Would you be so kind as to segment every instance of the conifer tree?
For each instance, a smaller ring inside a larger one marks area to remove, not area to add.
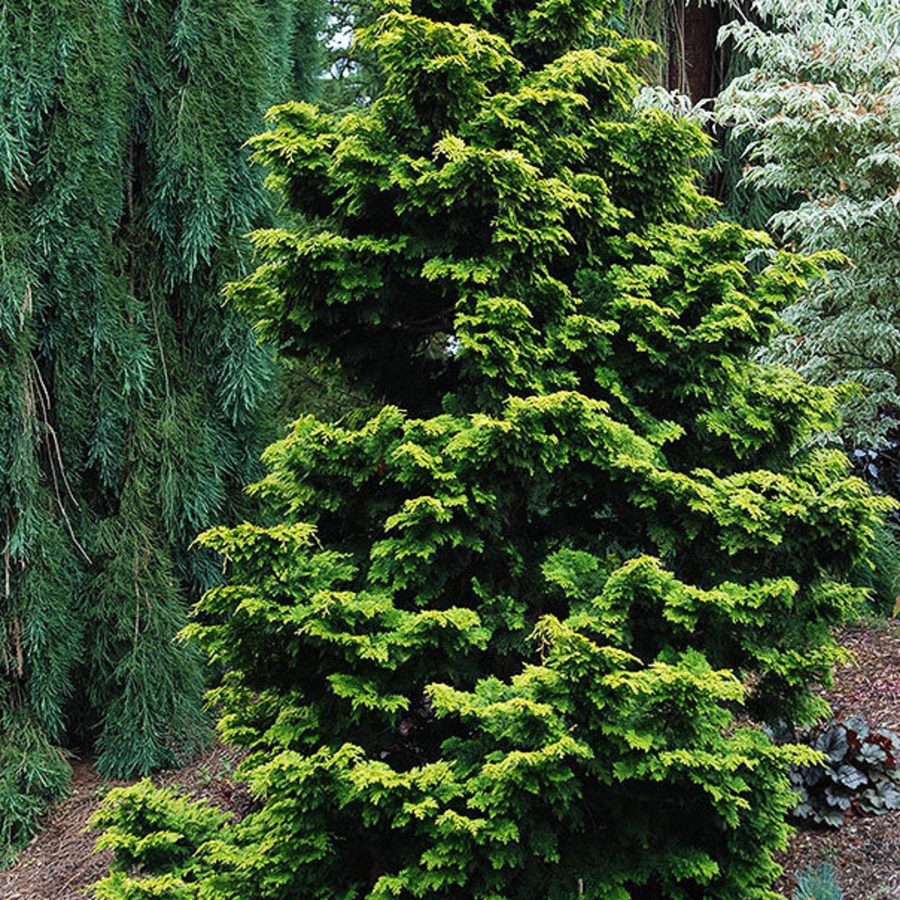
[[[200,712],[201,671],[196,650],[173,644],[187,604],[217,578],[210,555],[186,549],[200,528],[232,518],[242,483],[253,476],[272,361],[241,314],[221,307],[221,283],[242,273],[245,232],[266,222],[268,200],[241,144],[261,128],[266,107],[309,91],[316,68],[316,7],[306,0],[167,0],[34,3],[14,0],[0,5],[0,542],[3,552],[0,586],[0,853],[24,839],[36,813],[64,787],[68,769],[57,747],[74,743],[96,749],[98,770],[126,777],[171,763],[201,740],[206,727]]]
[[[117,860],[98,897],[309,898],[774,898],[772,851],[786,840],[787,762],[803,757],[740,719],[809,721],[823,710],[809,689],[840,654],[829,631],[860,599],[844,574],[866,553],[882,507],[839,454],[810,444],[809,436],[834,422],[835,397],[789,370],[748,361],[819,262],[778,252],[754,269],[746,258],[769,247],[766,236],[726,223],[701,226],[713,205],[697,192],[692,160],[708,149],[697,126],[655,110],[633,111],[643,42],[622,39],[603,27],[610,0],[397,0],[358,38],[380,67],[384,89],[372,106],[337,117],[304,102],[280,106],[255,149],[299,217],[292,227],[257,232],[260,268],[228,291],[290,353],[329,353],[352,382],[388,402],[332,423],[307,415],[265,453],[268,475],[252,490],[266,511],[259,523],[211,529],[201,541],[228,563],[228,581],[208,591],[188,632],[228,674],[215,694],[223,739],[248,749],[241,771],[257,801],[240,822],[143,784],[112,794],[94,820]]]

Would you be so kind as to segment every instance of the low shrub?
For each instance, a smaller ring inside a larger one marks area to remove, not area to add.
[[[205,803],[193,802],[172,789],[156,789],[148,778],[134,785],[111,790],[88,822],[89,828],[104,831],[97,842],[97,849],[115,851],[110,876],[94,888],[96,900],[122,900],[133,897],[164,897],[170,900],[198,896],[187,887],[193,881],[197,865],[195,855],[199,847],[214,838],[230,817],[225,813]],[[153,872],[153,876],[134,881],[129,875],[135,871]]]
[[[843,900],[843,892],[836,878],[833,868],[829,863],[825,862],[817,866],[810,866],[800,872],[797,878],[797,888],[794,894],[794,900]]]

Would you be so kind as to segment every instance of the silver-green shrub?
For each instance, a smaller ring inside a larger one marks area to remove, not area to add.
[[[722,34],[754,63],[748,73],[734,80],[718,99],[717,121],[752,136],[744,182],[791,198],[771,223],[783,237],[805,251],[837,247],[851,259],[847,267],[819,282],[784,314],[792,329],[775,342],[770,354],[818,383],[855,382],[863,388],[846,402],[842,439],[850,445],[878,443],[900,423],[900,69],[900,5],[894,0],[756,0],[754,5],[763,25],[747,21],[731,23]]]

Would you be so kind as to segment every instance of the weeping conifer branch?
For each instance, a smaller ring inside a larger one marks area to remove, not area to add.
[[[173,641],[191,600],[217,579],[208,555],[187,549],[196,532],[213,521],[236,517],[235,500],[254,473],[273,386],[271,351],[257,345],[250,322],[220,304],[221,285],[247,269],[246,231],[271,220],[272,210],[242,144],[262,128],[265,109],[309,89],[319,68],[315,43],[321,0],[106,3],[0,4],[0,349],[0,521],[4,522],[1,621],[4,648],[0,682],[0,853],[24,840],[42,808],[67,782],[66,766],[54,743],[84,746],[105,774],[133,775],[176,762],[206,739],[199,656]]]

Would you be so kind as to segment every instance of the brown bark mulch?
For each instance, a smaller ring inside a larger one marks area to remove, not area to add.
[[[104,782],[86,761],[75,762],[72,793],[51,811],[42,830],[25,849],[14,867],[0,874],[0,900],[85,900],[87,887],[105,874],[110,854],[93,852],[94,835],[85,831],[86,821],[108,788],[125,782]],[[786,871],[776,888],[788,897],[793,897],[796,872],[824,861],[831,863],[844,892],[844,900],[900,900],[900,810],[880,817],[853,817],[838,831],[798,831],[780,860]],[[862,712],[873,727],[887,727],[900,732],[900,623],[847,628],[840,637],[855,658],[836,672],[834,688],[825,692],[838,718]],[[243,789],[230,779],[238,756],[234,751],[218,745],[184,768],[160,773],[153,781],[161,786],[178,786],[192,795],[230,810],[241,806]]]
[[[15,865],[7,871],[0,871],[0,900],[85,900],[87,888],[106,873],[112,855],[110,851],[94,852],[95,833],[86,831],[86,821],[109,789],[130,782],[105,780],[95,773],[87,761],[74,761],[71,793],[52,809],[42,829],[23,851]],[[237,751],[216,744],[208,751],[181,769],[162,771],[151,780],[159,786],[176,787],[198,799],[203,799],[227,809],[240,804],[243,788],[232,781],[231,776],[238,759]]]
[[[788,849],[778,860],[786,870],[777,888],[788,897],[793,897],[796,874],[808,866],[829,862],[843,890],[845,900],[900,900],[900,810],[881,815],[849,818],[839,830],[801,830],[795,834]],[[853,653],[853,660],[835,671],[835,686],[824,693],[831,704],[837,719],[863,713],[872,728],[886,727],[900,733],[900,623],[892,621],[885,625],[850,627],[841,632],[841,643]]]

